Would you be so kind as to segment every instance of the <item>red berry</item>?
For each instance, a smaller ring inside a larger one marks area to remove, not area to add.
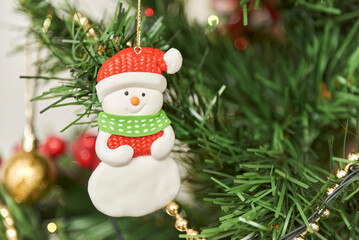
[[[89,133],[84,133],[78,137],[73,146],[73,152],[74,158],[77,164],[82,168],[93,168],[97,158],[95,151],[95,148],[96,138],[93,134]]]
[[[95,153],[92,151],[86,148],[80,148],[75,150],[75,156],[74,156],[77,163],[80,167],[85,168],[90,168],[93,163],[95,159]]]
[[[88,133],[84,133],[86,134],[81,135],[78,141],[84,146],[82,147],[90,148],[94,148],[95,146],[96,140],[96,136],[93,136],[95,135]]]
[[[53,160],[53,156],[52,156],[50,151],[46,146],[45,144],[41,144],[38,149],[39,152],[43,155],[47,157],[48,157]]]
[[[46,150],[50,155],[53,158],[57,157],[64,153],[66,146],[65,141],[58,137],[54,136],[50,136],[46,141],[44,145],[44,147]]]

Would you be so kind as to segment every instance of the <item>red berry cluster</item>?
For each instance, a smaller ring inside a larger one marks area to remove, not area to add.
[[[100,162],[96,154],[95,149],[96,136],[90,133],[84,133],[75,140],[72,145],[71,153],[75,161],[79,167],[86,169],[90,169],[94,170]],[[45,156],[49,157],[50,159],[54,160],[64,154],[66,149],[66,142],[62,139],[56,136],[50,136],[43,142],[39,144],[38,151]],[[17,152],[21,150],[21,144],[17,144],[14,148],[14,152]]]
[[[40,143],[38,150],[41,154],[53,160],[65,153],[66,148],[66,144],[64,140],[56,136],[50,136],[42,143]],[[14,148],[14,152],[17,152],[21,150],[21,144],[17,144]]]
[[[89,168],[93,170],[97,167],[100,162],[100,161],[96,154],[95,150],[96,136],[90,133],[84,133],[77,138],[74,143],[72,149],[73,156],[77,164],[82,168],[88,169]]]

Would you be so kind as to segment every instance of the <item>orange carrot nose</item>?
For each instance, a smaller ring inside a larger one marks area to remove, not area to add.
[[[140,103],[140,99],[137,97],[132,97],[131,100],[132,105],[136,106]]]

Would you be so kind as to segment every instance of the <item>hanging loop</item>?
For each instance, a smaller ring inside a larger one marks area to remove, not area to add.
[[[134,51],[138,56],[142,51],[142,47],[140,47],[136,46],[135,48],[134,46]]]

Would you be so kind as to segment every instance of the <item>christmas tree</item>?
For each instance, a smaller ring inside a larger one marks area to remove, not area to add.
[[[178,73],[166,76],[168,85],[164,95],[164,108],[172,124],[177,140],[173,155],[182,167],[182,192],[178,199],[191,226],[199,229],[197,236],[189,236],[188,230],[180,233],[174,227],[175,220],[166,214],[164,209],[143,217],[110,218],[97,211],[90,201],[87,191],[87,181],[98,162],[85,163],[78,160],[76,166],[73,154],[66,154],[56,160],[57,178],[45,197],[35,203],[21,205],[5,186],[1,188],[3,222],[0,226],[0,239],[129,239],[230,239],[359,239],[358,169],[359,121],[359,92],[356,78],[359,61],[359,7],[356,0],[334,1],[291,0],[287,1],[233,1],[229,12],[210,15],[206,24],[189,23],[185,14],[184,1],[143,1],[142,6],[149,6],[142,21],[142,46],[168,51],[172,45],[182,53],[183,65]],[[57,9],[45,0],[24,0],[19,3],[19,10],[28,16],[32,23],[30,32],[42,49],[47,49],[49,54],[35,63],[41,66],[41,75],[22,77],[28,79],[58,80],[58,86],[43,93],[32,100],[53,99],[53,103],[46,109],[78,105],[83,110],[62,131],[71,131],[72,125],[82,125],[88,128],[96,128],[98,114],[103,110],[96,94],[97,74],[104,62],[123,49],[136,45],[136,15],[119,4],[111,21],[95,22],[71,7]],[[71,71],[71,78],[58,78],[58,72]],[[83,137],[78,141],[80,145],[89,138]],[[129,5],[137,9],[137,0]]]

